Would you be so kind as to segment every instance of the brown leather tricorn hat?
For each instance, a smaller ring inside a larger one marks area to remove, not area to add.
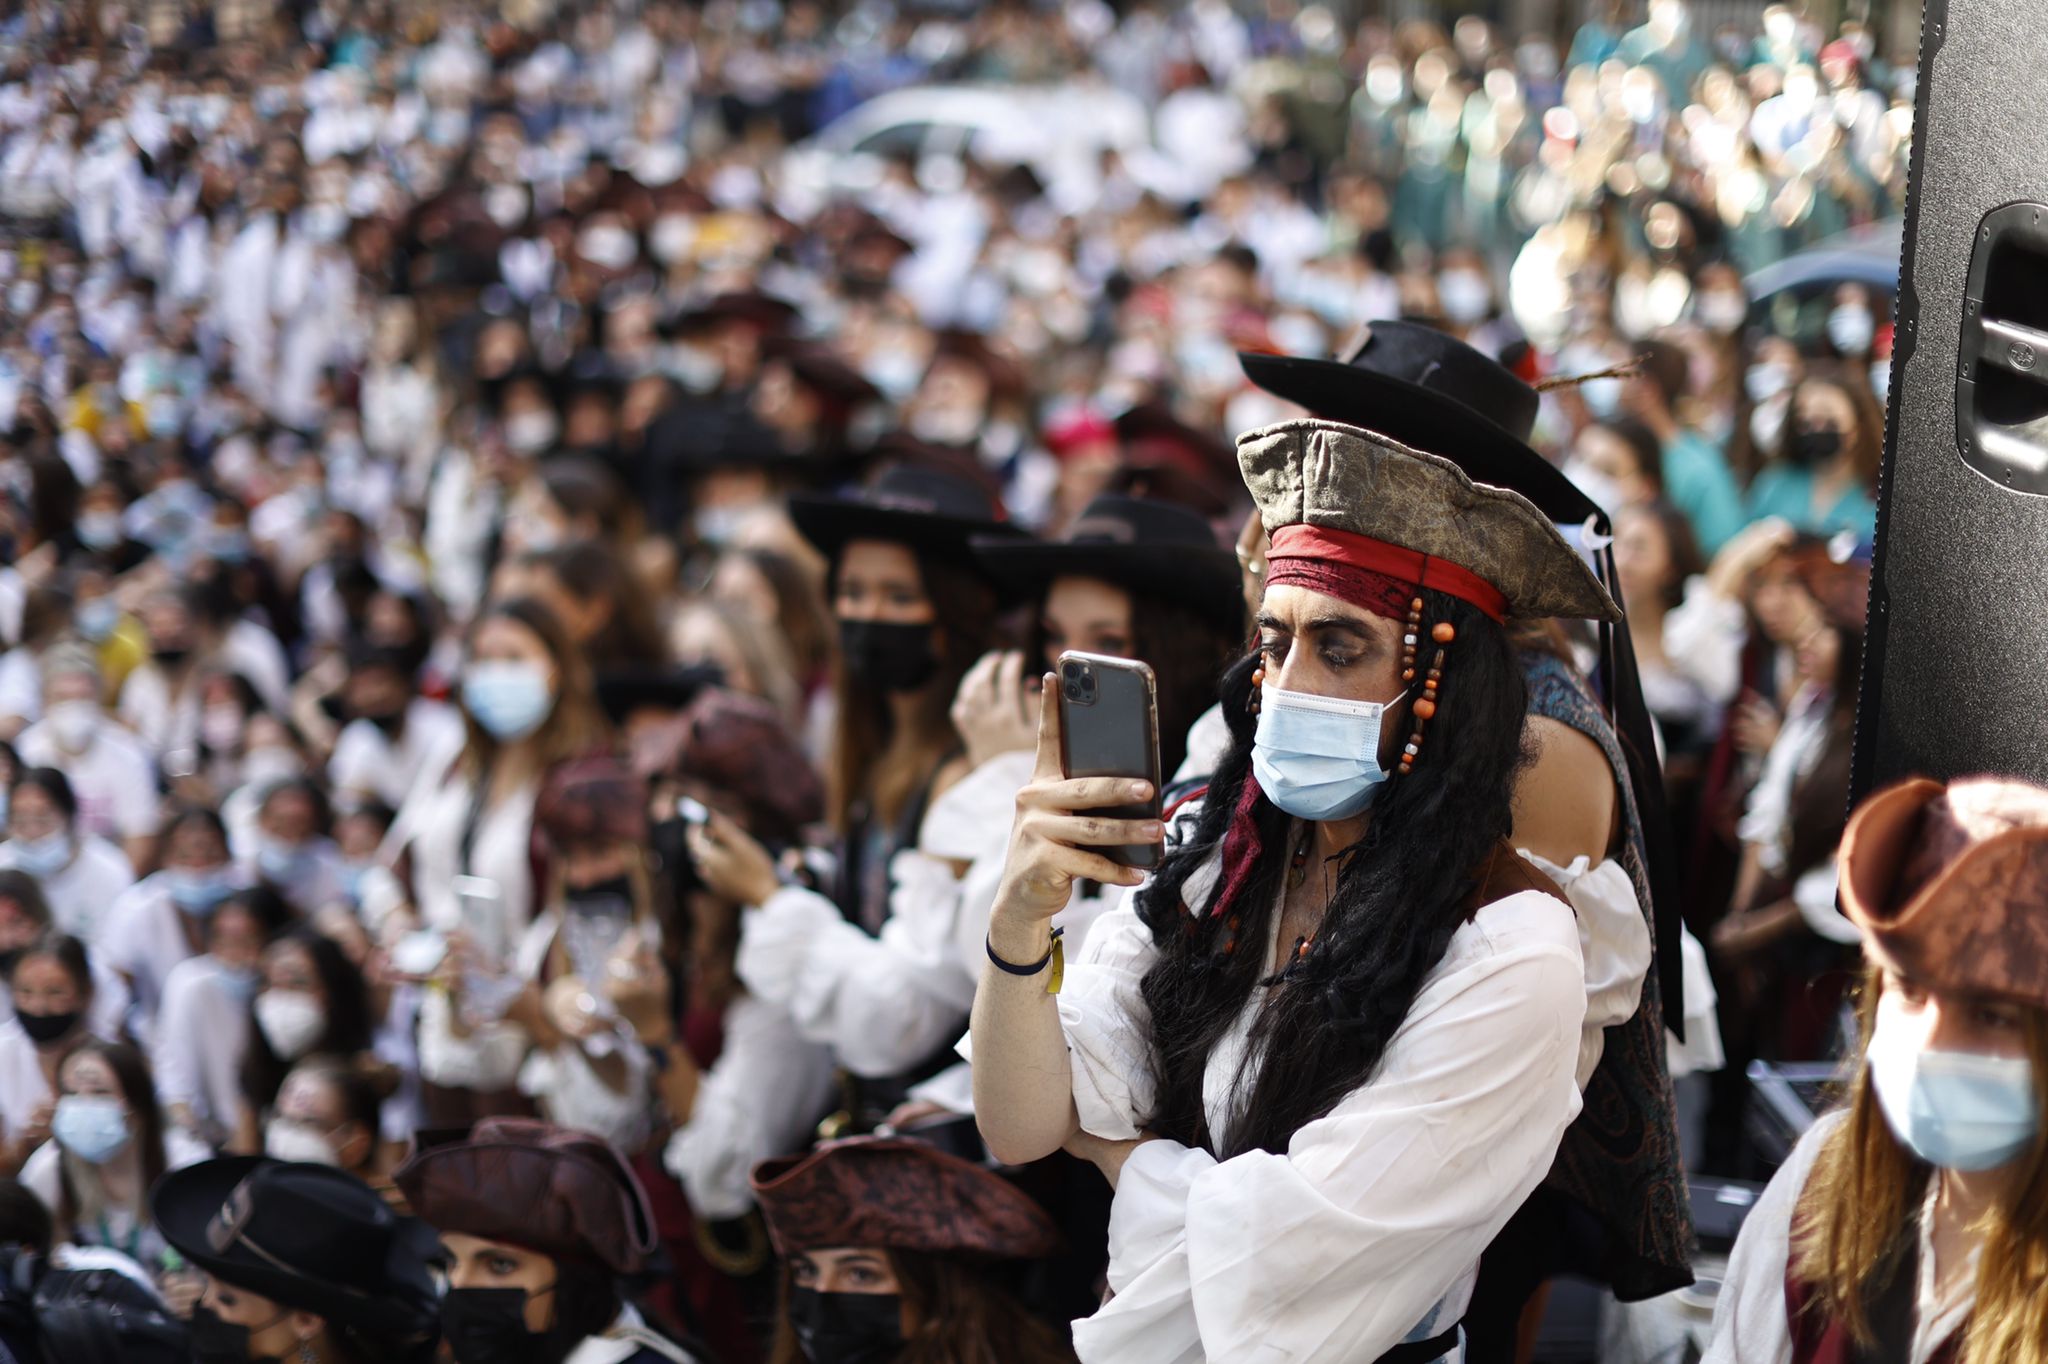
[[[1917,777],[1874,793],[1855,811],[1838,852],[1841,902],[1850,919],[1864,931],[1867,949],[1878,962],[1940,989],[1991,994],[2048,1007],[2048,789],[2009,779],[1978,777],[1948,783]]]
[[[534,826],[538,836],[554,849],[609,843],[645,844],[648,836],[648,793],[646,783],[624,763],[607,755],[571,759],[548,770],[535,803]]]
[[[645,1190],[618,1151],[601,1139],[530,1118],[485,1118],[467,1132],[423,1132],[416,1135],[412,1152],[392,1177],[417,1216],[440,1232],[456,1232],[514,1245],[559,1259],[601,1265],[623,1275],[644,1269],[656,1243],[654,1220]]]
[[[930,1253],[956,1253],[1015,1259],[1042,1257],[1055,1249],[1058,1237],[1050,1218],[1028,1196],[992,1172],[918,1141],[893,1138],[856,1138],[823,1145],[809,1155],[771,1160],[757,1165],[750,1179],[778,1254],[839,1247],[886,1247]]]
[[[1244,432],[1237,441],[1239,468],[1269,534],[1297,524],[1348,532],[1454,564],[1491,584],[1506,599],[1508,614],[1523,618],[1558,617],[1618,621],[1622,612],[1586,562],[1543,513],[1517,491],[1476,482],[1452,460],[1412,448],[1379,433],[1326,420],[1298,419]]]

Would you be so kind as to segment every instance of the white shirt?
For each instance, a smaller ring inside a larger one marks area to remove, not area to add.
[[[16,1019],[11,1016],[0,1026],[0,1138],[12,1144],[27,1127],[36,1108],[53,1097],[34,1044]]]
[[[225,968],[211,956],[197,956],[178,963],[167,975],[149,1054],[160,1105],[186,1104],[199,1122],[232,1134],[243,1106],[238,1072],[249,1041],[249,998],[231,988]]]
[[[135,1216],[126,1209],[109,1209],[89,1215],[81,1208],[79,1226],[54,1228],[55,1240],[78,1245],[111,1247],[147,1266],[155,1266],[168,1246],[153,1224],[138,1225]],[[28,1157],[18,1179],[55,1216],[60,1199],[60,1170],[64,1152],[54,1139],[43,1143]],[[211,1158],[211,1150],[183,1131],[174,1128],[165,1130],[166,1170],[181,1169]],[[74,1159],[74,1187],[84,1182],[76,1171],[82,1164]]]
[[[146,1041],[160,1006],[167,979],[175,966],[196,954],[184,929],[184,917],[170,898],[167,874],[160,871],[138,882],[113,902],[103,926],[100,953],[106,964],[129,978],[133,989],[138,1038]]]
[[[1109,1303],[1073,1329],[1081,1359],[1144,1362],[1370,1360],[1405,1340],[1428,1339],[1459,1318],[1469,1302],[1480,1255],[1547,1172],[1581,1100],[1575,1074],[1586,1007],[1586,973],[1572,914],[1551,895],[1527,890],[1488,905],[1455,932],[1368,1082],[1294,1136],[1285,1155],[1253,1152],[1220,1162],[1205,1151],[1158,1139],[1138,1147],[1125,1164],[1111,1209]],[[1137,985],[1156,955],[1149,931],[1127,906],[1096,922],[1084,960],[1069,966],[1058,1006],[1072,1061],[1074,1096],[1082,1128],[1108,1139],[1133,1139],[1156,1106],[1148,1016]],[[1227,1131],[1237,1069],[1259,1006],[1254,998],[1208,1060],[1204,1098],[1212,1131]]]
[[[467,911],[454,883],[463,872],[461,846],[474,792],[473,782],[451,769],[455,755],[449,754],[428,769],[446,775],[421,782],[400,811],[381,855],[388,862],[409,847],[416,908],[423,925],[444,932],[466,927],[474,939],[495,939],[513,953],[532,921],[535,890],[532,882],[529,845],[537,782],[530,782],[480,815],[467,872],[496,884],[499,897],[488,905],[472,900]],[[421,1078],[440,1086],[492,1092],[513,1088],[530,1042],[524,1030],[509,1023],[486,1024],[458,1037],[447,992],[431,989],[422,996],[418,1040]]]
[[[1837,1110],[1818,1119],[1802,1137],[1743,1222],[1715,1308],[1712,1339],[1702,1364],[1791,1364],[1793,1349],[1786,1309],[1785,1280],[1790,1254],[1790,1226],[1803,1188],[1824,1144],[1846,1117],[1846,1110]],[[1939,1300],[1935,1287],[1936,1265],[1931,1241],[1933,1200],[1939,1189],[1939,1178],[1929,1179],[1928,1198],[1921,1215],[1913,1336],[1907,1358],[1910,1364],[1925,1364],[1933,1352],[1964,1326],[1976,1299],[1976,1274],[1957,1275],[1949,1300]],[[1970,1257],[1974,1263],[1982,1246],[1972,1246]]]
[[[805,1039],[785,1010],[742,993],[730,1003],[723,1017],[723,1045],[717,1060],[701,1077],[689,1122],[674,1129],[663,1154],[663,1164],[682,1185],[697,1216],[713,1220],[739,1217],[754,1205],[748,1174],[759,1161],[807,1148],[812,1125],[827,1106],[835,1089],[831,1049]]]
[[[892,1077],[918,1064],[957,1035],[973,1003],[974,982],[963,975],[955,945],[961,886],[950,866],[913,848],[899,850],[890,861],[889,915],[876,938],[845,919],[831,899],[802,887],[783,887],[759,907],[744,911],[735,968],[750,993],[787,1011],[803,1037],[832,1047],[841,1065],[859,1077]]]
[[[396,811],[412,793],[426,767],[436,756],[460,747],[465,734],[460,713],[454,706],[422,698],[410,702],[399,740],[394,744],[375,724],[358,718],[341,729],[328,765],[328,777],[335,792],[373,795]]]
[[[25,729],[16,747],[25,766],[52,766],[65,773],[78,803],[77,828],[84,833],[114,839],[145,837],[155,834],[161,816],[154,763],[140,741],[108,720],[102,721],[82,752],[74,754],[61,749],[47,719]]]
[[[127,856],[119,848],[99,837],[81,836],[72,860],[57,872],[38,879],[58,928],[91,946],[96,942],[99,923],[115,900],[137,881]],[[13,843],[0,844],[0,868],[17,868]]]

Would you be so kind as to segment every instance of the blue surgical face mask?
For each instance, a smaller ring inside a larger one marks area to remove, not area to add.
[[[71,860],[72,850],[69,835],[61,831],[39,839],[13,839],[10,844],[15,865],[32,876],[42,878],[59,871]]]
[[[177,907],[187,913],[199,916],[209,916],[234,890],[232,875],[226,867],[206,869],[170,868],[165,873],[170,898]]]
[[[62,1147],[89,1164],[101,1166],[127,1146],[130,1136],[127,1115],[120,1099],[110,1095],[65,1095],[58,1100],[52,1120],[52,1133]]]
[[[301,845],[264,836],[259,839],[257,853],[258,867],[265,878],[276,885],[292,881],[304,868],[310,855],[310,851]]]
[[[233,968],[222,966],[218,973],[218,979],[225,993],[237,1004],[245,1005],[255,998],[262,983],[262,976],[255,967]]]
[[[1361,702],[1288,691],[1267,684],[1263,690],[1252,758],[1254,773],[1265,796],[1287,814],[1313,822],[1349,818],[1368,809],[1388,775],[1378,758],[1384,712],[1395,702]]]
[[[542,725],[552,710],[554,698],[543,668],[531,663],[511,661],[487,661],[468,664],[462,680],[462,700],[465,708],[484,729],[503,742],[526,737]]]
[[[1891,1131],[1918,1158],[1937,1167],[1967,1172],[1994,1169],[2026,1153],[2039,1125],[2031,1062],[2026,1058],[1922,1050],[1899,1025],[1881,1019],[1868,1048],[1871,1083]]]
[[[103,596],[80,603],[74,614],[74,623],[85,638],[96,643],[103,641],[113,634],[119,624],[120,614],[118,603],[110,596]]]

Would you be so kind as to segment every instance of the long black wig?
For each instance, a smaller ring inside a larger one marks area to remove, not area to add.
[[[1248,709],[1257,654],[1239,660],[1224,677],[1223,703],[1234,741],[1212,780],[1194,832],[1169,856],[1136,903],[1161,952],[1140,985],[1151,1015],[1157,1095],[1151,1130],[1224,1158],[1255,1150],[1283,1153],[1293,1134],[1370,1079],[1430,971],[1442,959],[1487,859],[1510,831],[1513,784],[1522,764],[1526,685],[1502,626],[1461,600],[1425,588],[1422,659],[1430,658],[1429,627],[1448,620],[1458,633],[1446,653],[1436,712],[1411,775],[1388,777],[1361,842],[1340,854],[1333,897],[1309,949],[1276,977],[1267,977],[1264,959],[1290,858],[1290,818],[1261,796],[1251,811],[1263,849],[1237,900],[1235,933],[1226,933],[1211,905],[1183,906],[1183,889],[1191,874],[1219,850],[1250,774],[1255,721]],[[1262,983],[1270,984],[1236,1082],[1227,1133],[1211,1132],[1202,1101],[1208,1056]],[[1410,710],[1403,703],[1393,717],[1405,744]],[[1224,950],[1233,935],[1251,950]]]

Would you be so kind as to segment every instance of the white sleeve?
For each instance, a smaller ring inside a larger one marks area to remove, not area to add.
[[[1076,959],[1069,962],[1056,1003],[1071,1062],[1073,1095],[1081,1129],[1114,1141],[1134,1139],[1154,1111],[1156,1096],[1150,1016],[1138,986],[1158,955],[1150,929],[1142,922],[1129,896],[1123,905],[1095,920]]]
[[[198,974],[182,969],[183,963],[166,978],[159,1010],[158,1023],[148,1052],[159,1100],[164,1107],[182,1103],[205,1109],[196,1044],[207,1031],[201,1022],[197,994]]]
[[[1836,858],[1830,855],[1797,879],[1792,890],[1792,897],[1806,926],[1823,940],[1844,945],[1856,945],[1861,943],[1861,931],[1837,908],[1838,870]]]
[[[1027,751],[1000,754],[981,764],[933,800],[920,826],[917,848],[931,857],[960,862],[976,862],[990,857],[1001,858],[1006,851],[1015,814],[1017,794],[1031,779],[1036,755]]]
[[[785,1010],[744,995],[733,1001],[724,1018],[724,1044],[717,1061],[701,1078],[690,1121],[673,1132],[664,1152],[664,1166],[684,1187],[694,1211],[703,1218],[722,1219],[742,1216],[755,1202],[748,1182],[750,1170],[760,1161],[807,1148],[810,1127],[830,1100],[834,1072],[830,1050],[804,1039]]]
[[[1672,665],[1694,680],[1714,703],[1724,706],[1734,699],[1740,688],[1741,653],[1746,640],[1747,626],[1742,604],[1725,598],[1709,587],[1704,577],[1696,576],[1686,581],[1683,601],[1666,615],[1663,627],[1663,648]]]
[[[30,724],[41,717],[40,695],[41,679],[36,661],[25,648],[15,648],[0,657],[0,718],[18,718]]]
[[[1826,1136],[1841,1123],[1841,1112],[1823,1116],[1805,1133],[1743,1222],[1716,1302],[1711,1339],[1702,1364],[1790,1364],[1793,1352],[1784,1292],[1792,1221],[1801,1192]]]
[[[804,1037],[833,1047],[840,1064],[861,1077],[886,1077],[915,1065],[957,1036],[972,1005],[976,978],[964,970],[954,943],[960,886],[948,865],[907,849],[890,860],[890,916],[876,938],[846,920],[828,898],[803,888],[785,887],[758,908],[744,912],[736,966],[748,991],[787,1010]]]
[[[1626,1023],[1640,1007],[1645,982],[1655,952],[1651,932],[1626,870],[1611,858],[1589,869],[1587,857],[1577,857],[1568,868],[1559,868],[1539,855],[1521,849],[1523,856],[1559,886],[1574,909],[1585,972],[1586,1016],[1582,1027],[1576,1075],[1582,1093],[1604,1052],[1604,1029]]]
[[[115,793],[115,824],[123,839],[150,837],[157,833],[161,818],[161,808],[152,761],[139,747],[123,750],[122,765],[129,770]]]
[[[1565,1129],[1581,1107],[1573,1070],[1584,1011],[1584,980],[1575,935],[1554,897],[1527,891],[1487,907],[1415,1002],[1371,1081],[1294,1135],[1284,1156],[1258,1151],[1223,1161],[1164,1140],[1140,1145],[1124,1167],[1111,1214],[1108,1304],[1074,1329],[1081,1359],[1339,1361],[1374,1358],[1464,1304],[1447,1300],[1500,1229],[1549,1170]]]

